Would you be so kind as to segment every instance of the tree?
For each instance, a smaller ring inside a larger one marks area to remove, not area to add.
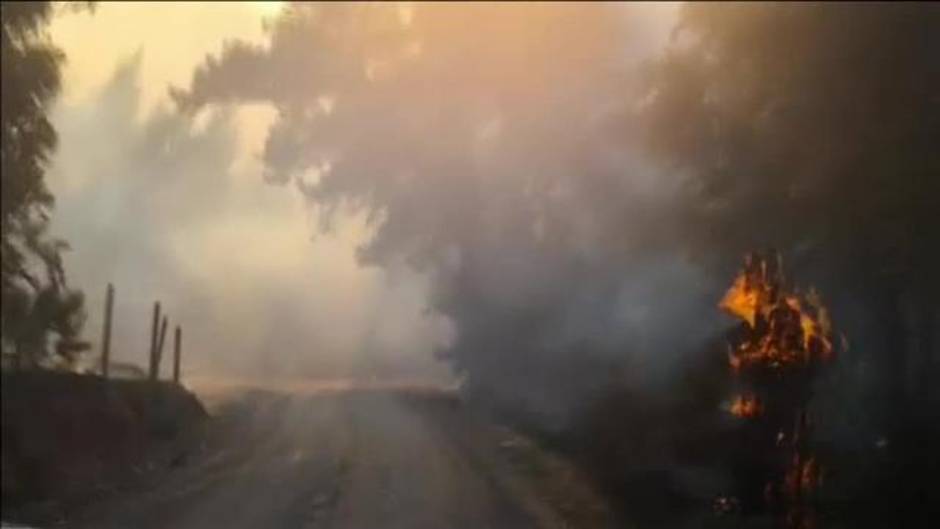
[[[58,140],[47,114],[49,106],[59,92],[61,84],[60,70],[65,55],[51,41],[45,29],[57,8],[50,2],[4,2],[0,8],[2,23],[2,71],[2,105],[0,159],[2,166],[2,199],[0,203],[0,235],[2,239],[2,267],[0,271],[0,293],[3,305],[0,335],[4,352],[14,350],[18,357],[34,363],[51,355],[67,360],[85,345],[77,340],[84,319],[83,294],[67,286],[60,253],[68,247],[66,242],[48,237],[47,230],[54,199],[44,180],[45,171]],[[58,338],[53,350],[50,340],[53,336]]]
[[[881,397],[871,404],[881,407],[883,427],[900,457],[917,465],[915,450],[934,426],[928,417],[937,404],[929,394],[938,365],[940,235],[936,209],[940,188],[940,156],[936,153],[940,131],[940,68],[937,58],[940,9],[935,5],[907,3],[887,4],[692,4],[685,5],[670,50],[651,67],[645,114],[649,145],[662,161],[689,175],[685,198],[689,243],[731,259],[755,248],[778,247],[798,265],[819,270],[829,292],[841,291],[868,315],[867,324],[856,326],[855,357],[868,356],[879,368]]]
[[[940,82],[940,70],[937,66],[935,29],[940,23],[940,10],[935,5],[901,4],[688,4],[683,10],[674,46],[652,69],[647,115],[650,145],[662,159],[692,174],[688,186],[689,241],[730,250],[721,253],[735,257],[750,249],[775,245],[802,262],[820,263],[844,277],[847,286],[865,294],[872,307],[897,315],[902,310],[924,311],[920,340],[929,340],[937,315],[940,228],[935,220],[940,170],[935,141],[940,135],[940,102],[935,88]],[[891,340],[894,347],[905,341],[897,335]],[[913,348],[928,351],[928,343]]]

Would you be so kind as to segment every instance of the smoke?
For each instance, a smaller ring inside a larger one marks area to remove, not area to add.
[[[319,213],[319,226],[326,231],[351,212],[364,215],[375,232],[358,250],[359,263],[387,268],[410,268],[428,280],[427,307],[453,324],[454,338],[438,351],[483,394],[561,419],[610,384],[657,384],[682,356],[721,326],[712,316],[717,285],[675,250],[680,228],[672,212],[682,180],[659,173],[639,154],[634,114],[639,104],[637,85],[641,63],[663,47],[674,20],[674,6],[553,4],[417,4],[411,5],[292,4],[270,27],[266,45],[230,43],[220,56],[212,56],[195,72],[190,88],[172,92],[180,108],[189,112],[231,104],[266,103],[278,109],[262,154],[268,181],[295,187]]]
[[[139,52],[119,66],[112,79],[88,100],[60,104],[53,116],[62,141],[49,176],[58,200],[53,230],[74,244],[66,259],[72,283],[88,292],[90,318],[85,332],[98,350],[105,285],[111,281],[117,288],[111,358],[146,367],[152,305],[158,299],[171,322],[183,327],[184,375],[238,375],[260,377],[313,376],[367,376],[377,370],[399,377],[440,377],[447,371],[429,359],[432,345],[447,338],[447,323],[423,314],[420,293],[427,289],[422,279],[410,273],[360,269],[354,261],[353,244],[367,232],[361,220],[349,218],[333,234],[311,241],[309,214],[301,198],[287,190],[263,185],[251,140],[240,131],[261,128],[271,120],[272,110],[263,106],[210,110],[186,117],[168,108],[158,108],[142,118],[140,76],[144,55]]]

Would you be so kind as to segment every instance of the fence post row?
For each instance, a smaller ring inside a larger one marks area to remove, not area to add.
[[[159,377],[159,372],[168,324],[167,315],[161,315],[161,303],[157,300],[154,304],[150,341],[149,362],[149,380],[156,381]],[[115,290],[113,284],[109,283],[107,287],[101,351],[101,373],[104,378],[108,378],[110,370],[110,345],[113,322],[113,311]],[[174,335],[173,381],[178,384],[180,379],[182,331],[180,326],[176,324]],[[20,361],[20,351],[18,351],[14,361],[18,369]]]

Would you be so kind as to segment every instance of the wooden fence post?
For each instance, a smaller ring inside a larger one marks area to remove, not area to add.
[[[156,354],[156,379],[159,379],[159,375],[160,367],[162,360],[162,353],[168,324],[167,317],[163,316],[157,345]]]
[[[157,376],[158,366],[157,355],[158,335],[160,319],[160,303],[158,300],[154,305],[152,324],[151,340],[150,345],[150,353],[149,376],[150,380],[156,380]]]
[[[179,384],[180,378],[181,347],[181,329],[179,325],[175,326],[174,345],[174,353],[173,376],[174,383]]]
[[[110,343],[112,324],[112,319],[114,295],[114,287],[110,282],[107,287],[104,324],[102,340],[101,361],[101,373],[104,378],[108,378],[109,374],[110,350]]]

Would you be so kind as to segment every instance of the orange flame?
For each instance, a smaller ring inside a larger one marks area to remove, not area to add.
[[[718,306],[747,323],[745,337],[729,352],[729,364],[736,373],[747,367],[777,368],[794,365],[807,365],[816,360],[830,360],[834,353],[831,323],[828,314],[817,292],[812,289],[805,295],[786,290],[779,263],[772,269],[765,260],[748,257],[742,270]]]
[[[808,367],[831,359],[835,353],[833,333],[829,314],[818,293],[812,288],[804,294],[786,287],[779,255],[774,263],[762,258],[748,255],[744,266],[719,304],[720,308],[743,321],[729,346],[728,355],[729,366],[735,375],[744,375],[753,384],[767,381],[766,370]],[[792,431],[777,430],[775,446],[790,453],[789,462],[784,464],[780,474],[765,485],[764,493],[767,503],[782,501],[787,506],[786,527],[792,529],[814,529],[816,516],[809,498],[822,483],[822,472],[810,450],[808,436],[811,425],[806,409],[806,395],[795,395],[791,404],[797,417]],[[753,418],[765,414],[764,404],[754,393],[736,396],[728,409],[733,415],[743,418]],[[790,376],[805,377],[811,371],[789,369],[783,376],[774,376],[772,380],[782,380]],[[838,338],[839,351],[847,350],[848,344],[844,335]]]
[[[759,416],[763,411],[763,406],[760,400],[754,395],[738,395],[732,402],[730,406],[729,411],[734,415],[741,418],[753,418]]]
[[[732,286],[728,291],[718,306],[724,309],[747,322],[752,329],[755,326],[756,320],[761,304],[759,298],[761,291],[749,284],[747,276],[741,275],[735,279]]]

